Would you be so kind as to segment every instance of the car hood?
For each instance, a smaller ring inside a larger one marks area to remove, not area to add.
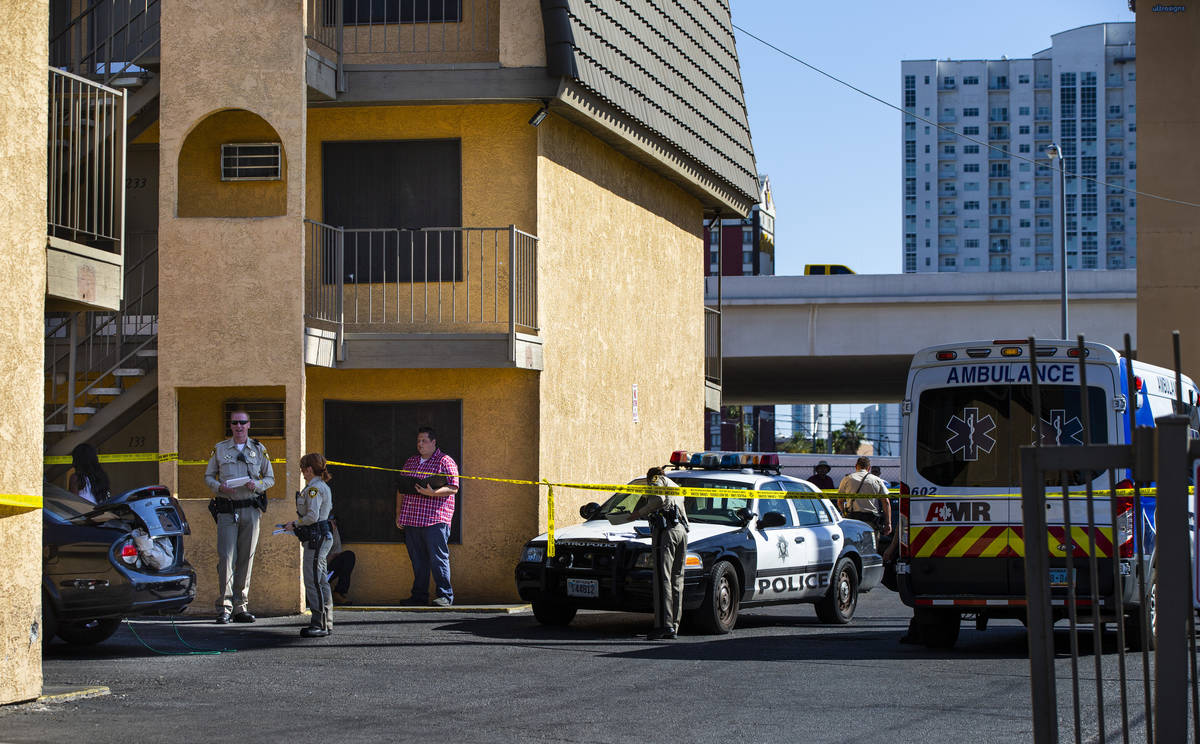
[[[647,522],[643,520],[620,525],[613,525],[604,519],[592,521],[555,530],[555,541],[596,540],[610,542],[635,542],[650,545],[651,541]],[[714,536],[739,531],[742,527],[692,522],[689,527],[688,539],[689,545]],[[532,542],[546,542],[548,534],[544,533],[530,540]]]

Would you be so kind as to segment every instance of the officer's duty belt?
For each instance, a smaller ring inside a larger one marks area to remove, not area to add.
[[[225,498],[217,498],[214,500],[217,513],[232,513],[238,509],[258,505],[255,499],[234,500]]]

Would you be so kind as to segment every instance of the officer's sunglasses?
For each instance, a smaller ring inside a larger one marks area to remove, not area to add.
[[[233,426],[249,425],[249,420],[231,420],[230,423]]]

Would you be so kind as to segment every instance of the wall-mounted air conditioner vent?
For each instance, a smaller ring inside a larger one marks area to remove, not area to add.
[[[281,152],[280,143],[229,143],[221,145],[221,181],[248,181],[281,180]]]

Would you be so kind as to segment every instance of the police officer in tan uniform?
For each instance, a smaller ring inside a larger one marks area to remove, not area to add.
[[[274,485],[274,476],[268,453],[262,444],[248,436],[250,421],[246,411],[238,410],[231,415],[230,424],[232,436],[216,445],[210,457],[205,474],[206,485],[216,494],[209,507],[217,523],[218,579],[217,622],[221,624],[230,622],[253,623],[256,618],[246,609],[254,555],[258,540],[260,515],[266,508],[266,490]]]
[[[687,535],[689,528],[683,498],[677,495],[650,494],[630,515],[635,519],[646,518],[651,526],[652,550],[655,566],[653,582],[655,627],[647,636],[647,640],[668,640],[676,638],[682,610],[684,582],[683,576],[687,551]],[[652,467],[647,472],[646,485],[662,487],[679,487],[658,467]]]
[[[300,459],[301,472],[307,484],[303,490],[296,493],[296,511],[299,518],[283,525],[301,540],[303,547],[302,569],[307,605],[311,611],[310,626],[301,629],[300,635],[304,637],[324,637],[332,633],[333,601],[328,579],[327,557],[333,544],[332,528],[329,519],[332,508],[332,496],[327,483],[331,478],[325,458],[319,453],[308,453]]]

